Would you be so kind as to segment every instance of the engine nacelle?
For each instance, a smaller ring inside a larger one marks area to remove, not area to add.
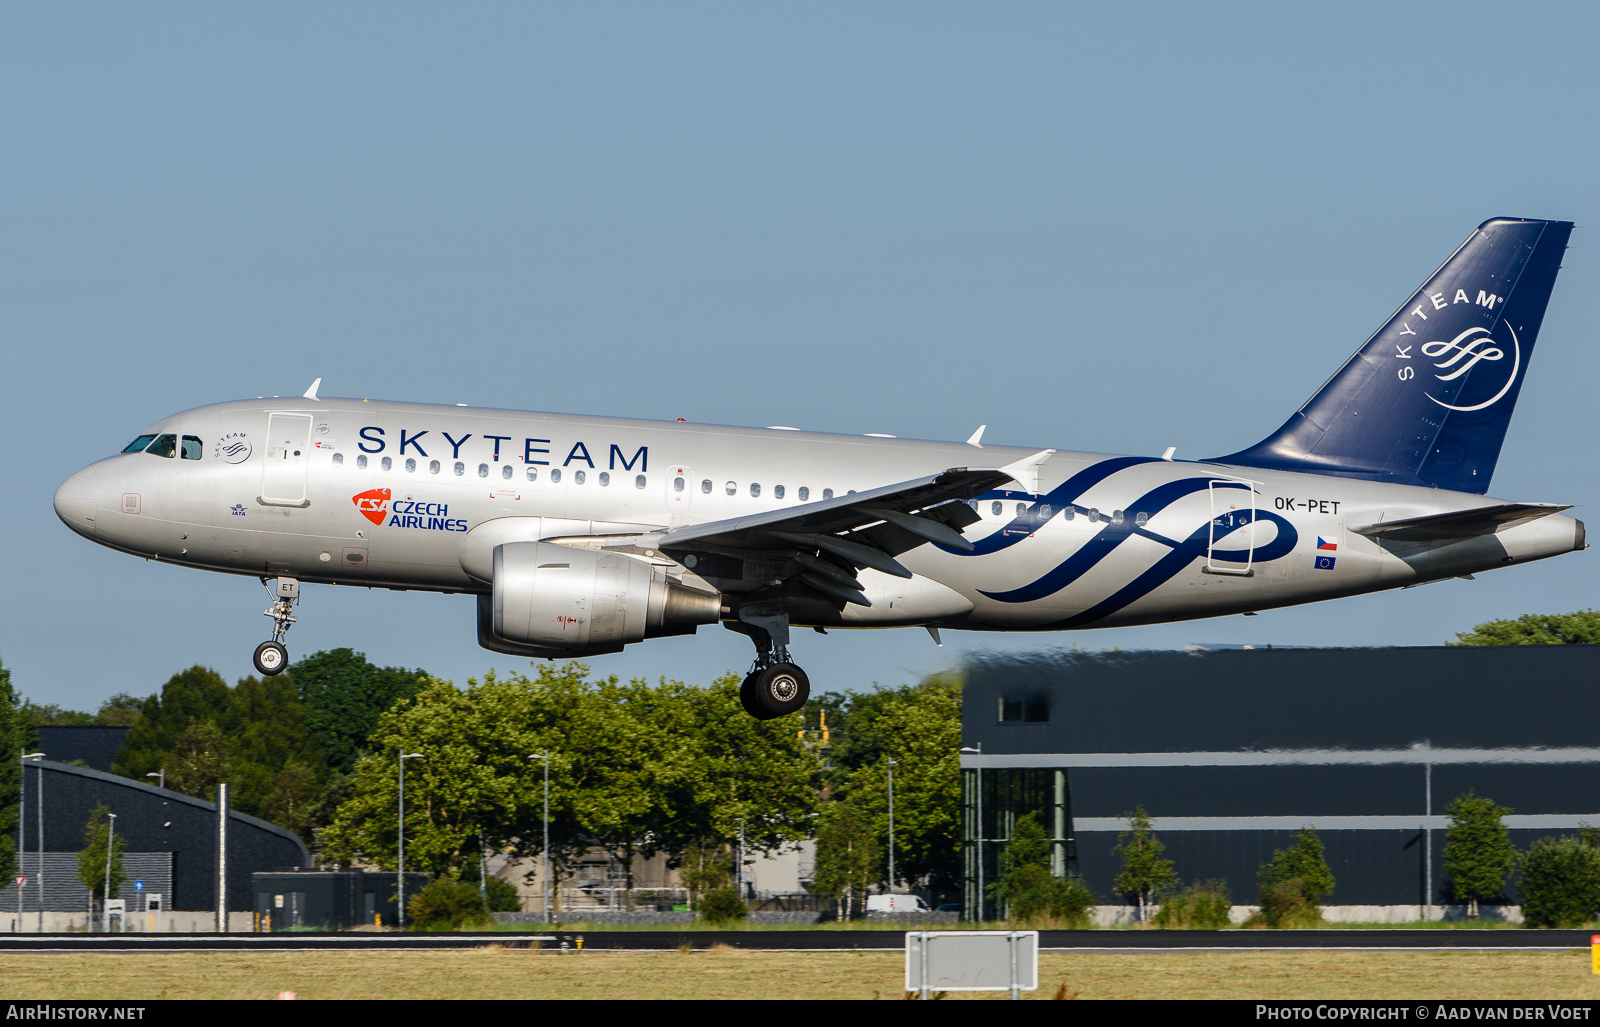
[[[626,556],[544,542],[514,542],[495,546],[488,627],[495,639],[516,645],[568,651],[615,651],[623,645],[652,637],[693,632],[697,625],[718,622],[721,612],[720,596],[681,586],[647,563]]]

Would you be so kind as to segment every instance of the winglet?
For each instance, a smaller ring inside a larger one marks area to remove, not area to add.
[[[978,448],[983,448],[981,444],[981,438],[988,425],[979,425],[979,427],[965,443]]]
[[[1038,493],[1038,468],[1055,453],[1055,449],[1048,449],[1000,468],[1001,472],[1009,475],[1022,486],[1023,490],[1030,493]]]
[[[317,377],[313,382],[306,392],[302,396],[313,401],[320,401],[317,394],[323,378]]]

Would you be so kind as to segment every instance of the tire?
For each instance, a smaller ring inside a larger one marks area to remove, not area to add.
[[[744,678],[740,687],[740,702],[746,713],[757,719],[766,719],[765,712],[756,699],[755,682],[760,673],[759,671],[753,671]]]
[[[767,668],[754,675],[751,688],[753,695],[753,705],[759,709],[759,713],[752,711],[752,715],[764,720],[773,719],[797,712],[803,707],[809,696],[809,681],[804,672],[794,664],[780,663]]]
[[[289,662],[287,650],[283,645],[275,641],[269,641],[261,644],[255,651],[253,659],[254,665],[258,672],[265,676],[273,676],[283,671]]]

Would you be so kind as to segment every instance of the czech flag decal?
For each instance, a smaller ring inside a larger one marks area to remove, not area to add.
[[[1317,549],[1327,551],[1335,551],[1338,547],[1336,542],[1331,542],[1318,537],[1318,542]]]

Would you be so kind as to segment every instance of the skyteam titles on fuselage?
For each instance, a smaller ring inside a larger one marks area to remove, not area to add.
[[[630,457],[622,448],[610,443],[606,455],[607,469],[616,470],[620,464],[622,470],[648,472],[648,446],[639,446]],[[359,429],[359,451],[375,456],[384,453],[392,440],[384,426],[368,425]],[[529,465],[550,466],[554,462],[550,459],[552,439],[521,437],[522,461]],[[415,455],[427,459],[431,454],[424,448],[423,439],[435,430],[410,431],[406,428],[398,428],[397,456]],[[583,441],[574,441],[570,447],[559,446],[553,451],[558,453],[565,449],[566,455],[556,466],[566,467],[578,462],[593,470],[597,466],[588,444]],[[484,443],[492,443],[491,459],[495,462],[511,458],[514,448],[503,449],[503,444],[514,441],[518,436],[485,435],[479,436]],[[439,431],[438,436],[451,450],[451,460],[460,459],[462,447],[475,436],[468,432],[458,440],[447,431]],[[442,447],[435,450],[435,454],[442,454]],[[440,446],[435,439],[428,444]]]

